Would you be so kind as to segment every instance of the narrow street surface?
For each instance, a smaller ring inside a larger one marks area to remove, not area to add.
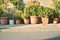
[[[11,33],[6,32],[4,33],[0,33],[0,40],[60,40],[60,31],[39,31],[37,32],[19,32],[21,33],[17,32]]]

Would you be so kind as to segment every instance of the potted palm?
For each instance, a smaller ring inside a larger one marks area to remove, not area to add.
[[[21,22],[21,13],[17,12],[15,12],[14,15],[15,21],[16,19],[16,24],[20,24]]]
[[[24,9],[24,14],[23,12],[21,16],[24,20],[24,23],[27,24],[31,23],[30,22],[30,17],[27,10],[28,10],[26,6]]]
[[[29,7],[29,11],[31,15],[30,17],[31,21],[31,24],[37,24],[38,22],[38,14],[37,16],[38,10],[38,6],[33,6],[35,5]]]
[[[48,24],[49,20],[49,17],[52,13],[52,9],[51,8],[43,7],[39,7],[39,11],[40,10],[38,13],[40,18],[41,17],[43,25],[44,24]]]

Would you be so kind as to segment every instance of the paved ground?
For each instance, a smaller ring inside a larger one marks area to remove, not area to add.
[[[60,40],[60,24],[49,24],[45,25],[39,24],[31,24],[27,25],[21,24],[23,25],[18,24],[20,25],[0,25],[0,40]]]
[[[17,25],[0,25],[0,32],[29,32],[33,31],[31,32],[38,31],[60,31],[60,24],[45,24],[47,25],[39,24],[30,24],[28,25],[21,24]]]
[[[60,31],[42,31],[44,32],[40,31],[38,32],[26,32],[14,33],[0,33],[0,40],[60,40]]]

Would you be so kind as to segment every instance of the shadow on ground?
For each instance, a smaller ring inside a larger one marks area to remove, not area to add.
[[[48,39],[45,40],[60,40],[60,36],[56,36],[56,37]]]
[[[0,25],[0,33],[1,31],[1,30],[6,29],[13,27],[18,27],[27,26],[24,24],[20,24],[16,25]]]

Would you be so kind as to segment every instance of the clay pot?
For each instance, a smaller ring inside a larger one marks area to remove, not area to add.
[[[48,24],[49,20],[47,17],[42,17],[42,23],[44,24]]]
[[[26,24],[29,24],[30,22],[30,20],[28,19],[24,19],[24,23]]]
[[[58,18],[54,18],[53,21],[54,24],[57,24],[58,22]]]
[[[38,22],[38,16],[30,16],[31,20],[31,24],[37,24]]]
[[[1,17],[1,25],[6,25],[8,22],[8,17]]]
[[[21,20],[20,19],[16,19],[16,24],[20,24],[21,22]]]

